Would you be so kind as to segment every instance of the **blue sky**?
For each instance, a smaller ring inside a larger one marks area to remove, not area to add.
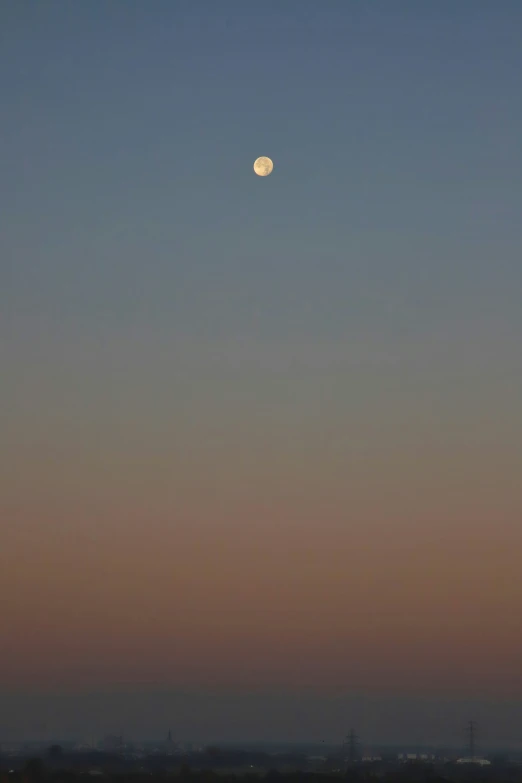
[[[363,3],[225,3],[208,2],[79,4],[21,2],[3,7],[2,86],[3,102],[2,211],[3,300],[11,313],[42,312],[81,330],[100,320],[109,325],[160,320],[177,332],[193,335],[250,334],[278,340],[285,333],[342,337],[348,329],[421,330],[501,302],[519,325],[520,249],[519,210],[522,181],[520,146],[522,107],[518,94],[521,56],[517,31],[522,12],[517,2]],[[274,175],[263,182],[252,176],[252,162],[258,154],[269,154],[275,161]]]

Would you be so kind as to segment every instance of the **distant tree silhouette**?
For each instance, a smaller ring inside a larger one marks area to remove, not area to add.
[[[68,770],[59,770],[53,774],[52,779],[53,783],[75,783],[77,776],[74,771]]]
[[[48,754],[49,758],[56,759],[61,758],[63,755],[63,747],[57,744],[54,744],[48,748]]]
[[[214,783],[218,777],[218,773],[213,770],[208,769],[204,769],[200,771],[198,776],[200,783]]]
[[[45,767],[42,759],[38,758],[32,758],[27,761],[24,768],[24,777],[28,780],[32,782],[41,781],[45,776]]]

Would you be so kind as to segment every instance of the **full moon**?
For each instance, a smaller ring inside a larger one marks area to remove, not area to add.
[[[267,157],[263,156],[255,160],[253,168],[255,173],[259,176],[268,176],[272,172],[273,168],[273,163],[271,159]]]

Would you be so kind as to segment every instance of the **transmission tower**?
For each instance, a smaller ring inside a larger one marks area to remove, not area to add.
[[[343,746],[347,754],[347,759],[351,765],[352,764],[359,760],[360,754],[360,739],[352,728],[344,741]]]
[[[469,756],[472,760],[476,758],[476,730],[477,726],[476,721],[470,720],[467,725],[466,732],[468,736],[468,740]]]

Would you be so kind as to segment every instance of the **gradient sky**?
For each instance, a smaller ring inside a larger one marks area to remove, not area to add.
[[[490,707],[491,731],[499,731],[502,700],[522,705],[522,351],[522,102],[520,98],[522,6],[518,0],[351,1],[347,0],[175,0],[88,2],[10,0],[0,7],[0,413],[1,417],[0,686],[21,699],[43,692],[105,693],[105,705],[123,733],[134,725],[112,687],[198,695],[203,734],[246,738],[276,731],[270,699],[253,709],[257,722],[212,714],[215,689],[236,699],[252,691],[327,700],[339,692],[387,700],[391,726],[417,727],[406,700],[482,698]],[[289,709],[278,713],[277,736],[310,735],[313,729]],[[251,166],[258,155],[270,155],[276,167],[269,178],[256,178]],[[427,718],[425,734],[437,739],[439,728]]]

